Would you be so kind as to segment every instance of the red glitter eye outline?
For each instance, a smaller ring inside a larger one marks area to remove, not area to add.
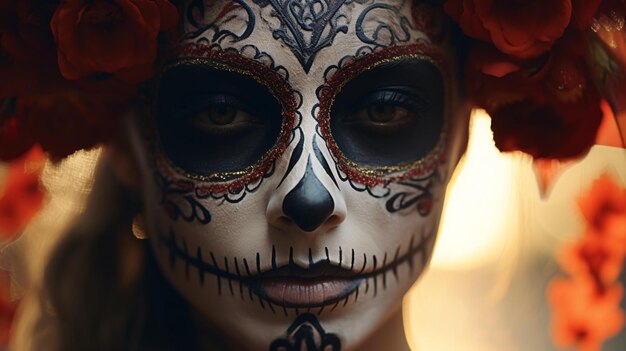
[[[449,118],[447,108],[450,104],[450,96],[449,92],[450,82],[448,74],[440,67],[445,67],[445,62],[437,49],[425,41],[403,46],[391,46],[375,52],[364,54],[346,61],[338,66],[330,67],[327,71],[327,76],[332,68],[336,69],[330,76],[326,78],[326,82],[318,89],[319,109],[316,118],[320,128],[320,132],[337,163],[338,167],[351,181],[371,187],[381,184],[423,176],[432,172],[445,161],[447,147],[446,138],[449,127]],[[349,81],[360,74],[381,64],[407,58],[429,60],[438,67],[444,78],[445,89],[444,108],[444,124],[437,144],[425,157],[413,162],[387,167],[363,167],[357,164],[344,155],[335,141],[330,130],[330,116],[335,97]]]
[[[159,169],[166,178],[177,179],[181,174],[187,178],[204,182],[195,186],[195,193],[201,197],[206,197],[212,194],[231,193],[235,194],[260,179],[273,168],[273,164],[278,157],[283,154],[291,139],[292,132],[297,120],[297,111],[299,104],[296,91],[292,89],[286,79],[276,70],[271,65],[245,57],[235,50],[224,50],[200,44],[188,44],[176,50],[176,62],[170,65],[166,65],[166,69],[179,65],[209,65],[215,68],[248,76],[268,88],[271,94],[275,96],[282,108],[282,121],[280,133],[274,146],[263,155],[259,161],[243,170],[235,172],[218,172],[208,175],[191,173],[175,165],[162,150],[156,130],[152,133],[155,140],[153,146],[157,152],[156,162]],[[235,173],[237,178],[220,181],[220,178],[224,179],[232,177]],[[162,167],[165,163],[169,167]]]

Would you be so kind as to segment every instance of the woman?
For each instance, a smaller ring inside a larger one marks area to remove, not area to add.
[[[153,114],[140,109],[127,125],[127,139],[114,145],[103,163],[94,191],[104,197],[93,201],[80,225],[63,241],[47,268],[46,286],[57,323],[59,349],[149,349],[352,350],[408,349],[402,330],[401,298],[423,271],[432,253],[446,186],[465,146],[469,110],[460,88],[458,53],[451,29],[440,8],[408,1],[339,1],[327,6],[317,2],[244,2],[196,1],[185,3],[180,12],[182,35],[167,57],[155,82]],[[135,215],[135,232],[144,232],[149,244],[144,248],[129,240],[130,219]],[[135,268],[138,255],[147,257],[141,269]],[[107,175],[109,167],[117,176]]]
[[[35,345],[37,349],[70,350],[169,349],[234,350],[408,350],[402,327],[401,298],[427,266],[434,245],[446,187],[466,145],[469,105],[461,87],[462,44],[440,6],[408,0],[280,1],[276,0],[228,1],[194,0],[180,4],[178,30],[161,48],[163,53],[156,77],[147,87],[149,103],[136,103],[131,117],[125,118],[124,133],[112,143],[102,161],[93,194],[84,216],[61,242],[48,265],[43,300],[50,314],[52,339]],[[60,48],[59,64],[65,77],[84,74],[70,53]],[[73,10],[69,6],[55,13],[51,24],[59,48],[65,39],[60,24]],[[161,26],[169,21],[160,2]],[[77,10],[79,20],[98,18]],[[146,245],[130,236],[131,225],[136,238],[147,239]],[[106,71],[127,78],[129,72]]]

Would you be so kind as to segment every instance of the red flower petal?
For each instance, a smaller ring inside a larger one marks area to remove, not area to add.
[[[496,145],[501,151],[522,151],[531,155],[536,158],[556,158],[561,159],[579,157],[585,154],[594,143],[596,134],[602,118],[602,114],[599,97],[593,89],[588,89],[584,97],[573,103],[564,103],[550,99],[543,99],[527,98],[522,101],[510,103],[488,111],[492,118],[492,128]]]
[[[136,66],[152,64],[156,60],[157,44],[157,35],[164,25],[173,26],[177,18],[176,8],[164,0],[98,0],[91,2],[84,0],[69,0],[60,5],[55,12],[51,22],[51,26],[58,48],[59,66],[65,78],[76,79],[99,73],[116,73]]]

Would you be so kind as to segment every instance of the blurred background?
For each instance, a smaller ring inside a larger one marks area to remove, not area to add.
[[[607,172],[622,186],[626,186],[626,149],[596,145],[583,161],[562,167],[557,183],[541,192],[531,159],[520,154],[500,154],[493,144],[489,116],[477,110],[472,117],[470,142],[467,153],[450,186],[437,244],[430,268],[414,286],[404,299],[405,327],[412,350],[421,351],[499,351],[556,350],[550,340],[550,312],[546,298],[546,287],[551,278],[562,275],[555,260],[555,254],[561,245],[582,235],[584,222],[578,210],[576,199],[586,192],[594,179]],[[0,266],[13,273],[13,296],[20,296],[31,283],[37,286],[50,249],[75,216],[82,210],[83,202],[90,190],[94,168],[101,150],[79,152],[56,164],[46,163],[42,176],[42,183],[48,190],[45,206],[21,237],[0,252]],[[604,351],[626,351],[626,332],[605,344]],[[37,315],[27,305],[22,307],[25,318]],[[3,172],[0,165],[0,185]],[[622,271],[622,284],[626,280]]]
[[[578,209],[577,199],[588,190],[592,182],[605,172],[622,186],[626,186],[626,149],[596,145],[582,162],[563,166],[555,184],[542,193],[530,158],[521,154],[501,154],[493,145],[489,116],[479,111],[473,114],[468,151],[449,188],[438,240],[430,269],[413,287],[404,299],[405,325],[412,349],[420,351],[501,351],[556,350],[550,340],[550,312],[546,296],[546,287],[552,278],[563,274],[554,258],[562,244],[573,241],[583,233],[584,220]],[[626,351],[626,331],[604,345],[603,351]],[[621,278],[622,285],[626,280],[623,271]],[[622,311],[626,305],[622,300]]]

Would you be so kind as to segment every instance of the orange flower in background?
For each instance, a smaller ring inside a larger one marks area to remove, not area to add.
[[[614,244],[595,234],[587,234],[579,241],[565,245],[562,249],[558,256],[559,263],[566,272],[572,275],[579,275],[583,274],[588,276],[592,279],[600,280],[598,284],[610,284],[615,282],[621,272],[624,256],[616,253]]]
[[[99,73],[110,73],[122,78],[131,76],[132,80],[139,81],[149,78],[152,73],[150,66],[155,62],[157,51],[157,38],[159,31],[170,29],[176,25],[178,17],[176,8],[167,0],[68,0],[60,4],[53,16],[51,26],[58,49],[58,61],[61,72],[66,79],[78,79]],[[138,76],[132,73],[138,69],[146,74]]]
[[[554,279],[549,286],[547,293],[553,312],[552,328],[554,342],[560,346],[574,346],[581,351],[599,351],[604,341],[618,334],[624,326],[624,315],[620,308],[620,301],[623,296],[623,287],[618,280],[626,255],[624,224],[626,220],[626,190],[617,185],[608,175],[604,174],[593,183],[588,193],[579,199],[580,208],[586,221],[586,229],[582,237],[575,242],[567,245],[563,248],[558,257],[561,268],[570,274],[571,279]]]
[[[611,224],[618,218],[626,218],[626,191],[613,181],[609,175],[605,174],[593,182],[592,186],[588,193],[580,198],[578,202],[580,210],[588,224],[592,227],[594,231],[601,234],[612,233]],[[618,238],[609,238],[613,240]]]
[[[536,57],[549,51],[555,42],[562,37],[569,24],[572,12],[572,0],[532,1],[481,0],[449,0],[444,4],[444,9],[459,25],[466,35],[484,41],[493,43],[503,53],[522,59],[526,59]]]
[[[624,315],[619,308],[621,299],[623,295],[623,288],[619,286],[613,286],[600,295],[596,290],[595,285],[592,281],[584,279],[565,280],[560,279],[552,281],[548,288],[548,299],[553,308],[552,334],[557,346],[564,347],[574,346],[583,351],[600,351],[602,345],[605,340],[617,334],[624,327]]]
[[[34,147],[31,151],[21,158],[10,163],[6,181],[4,185],[4,190],[0,190],[0,235],[5,241],[12,238],[19,233],[39,210],[42,206],[44,194],[39,184],[39,178],[45,160],[41,149]]]

